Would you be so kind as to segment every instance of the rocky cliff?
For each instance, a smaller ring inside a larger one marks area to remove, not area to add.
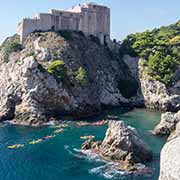
[[[140,89],[141,89],[141,93],[144,103],[146,107],[165,111],[171,111],[175,112],[179,110],[180,110],[180,94],[179,87],[180,81],[178,70],[176,74],[175,72],[174,79],[174,81],[172,86],[167,86],[163,83],[157,80],[155,80],[150,76],[147,73],[148,70],[144,59],[138,58],[134,58],[127,55],[125,55],[124,58],[124,62],[126,63],[130,70],[133,75],[139,83]]]
[[[159,180],[179,180],[180,178],[180,163],[179,159],[180,149],[180,123],[178,123],[176,127],[176,130],[172,133],[170,137],[169,137],[167,142],[163,148],[162,152],[161,153],[161,158],[160,171],[160,175]]]
[[[96,114],[101,111],[102,107],[107,106],[129,105],[134,106],[143,104],[142,100],[139,96],[137,83],[126,64],[121,60],[118,54],[113,52],[106,46],[101,46],[97,38],[93,37],[85,37],[82,33],[70,32],[62,32],[58,33],[52,32],[38,32],[30,35],[27,39],[22,48],[15,51],[8,51],[8,55],[5,60],[3,53],[3,48],[7,46],[7,42],[9,43],[10,39],[4,43],[1,49],[0,71],[1,73],[0,80],[1,84],[0,89],[0,119],[3,120],[15,119],[17,123],[36,125],[43,123],[52,117],[58,117],[65,114],[75,115],[76,117],[85,116]]]
[[[99,40],[93,36],[85,37],[81,32],[70,32],[64,31],[59,33],[51,32],[37,32],[30,35],[22,46],[18,44],[18,37],[14,36],[6,40],[1,47],[0,60],[0,67],[1,75],[0,80],[1,84],[0,89],[0,120],[6,120],[15,119],[17,123],[36,125],[41,124],[53,117],[58,117],[65,114],[75,115],[77,117],[93,115],[99,113],[105,106],[144,106],[157,109],[175,111],[179,110],[180,106],[179,85],[178,71],[174,79],[174,86],[168,88],[162,83],[153,79],[146,74],[146,67],[139,58],[133,58],[127,55],[122,58],[118,52],[111,50],[106,46],[100,45]]]

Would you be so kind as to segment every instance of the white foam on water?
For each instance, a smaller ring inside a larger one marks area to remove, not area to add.
[[[82,156],[89,161],[103,162],[107,162],[103,160],[99,157],[99,155],[95,153],[94,153],[90,150],[81,150],[74,148],[73,150],[76,152],[82,154],[80,155],[84,155]]]
[[[133,166],[138,169],[143,169],[147,167],[145,165],[141,163],[138,163]]]
[[[78,158],[85,159],[85,155],[83,154],[78,153],[74,151],[71,151],[69,146],[67,145],[64,146],[65,150],[67,150],[68,153],[73,156]]]
[[[45,123],[44,124],[44,125],[49,126],[55,126],[55,122],[53,121],[49,121]]]
[[[117,163],[105,163],[107,164],[94,168],[89,170],[89,173],[94,174],[101,176],[102,176],[107,179],[117,179],[121,178],[122,179],[124,177],[128,177],[126,176],[130,174],[127,172],[118,170],[113,167],[117,165]]]
[[[128,175],[130,175],[132,174],[126,171],[122,171],[117,169],[117,168],[119,165],[119,163],[111,162],[106,161],[101,159],[98,154],[91,152],[93,151],[87,150],[82,150],[74,148],[73,147],[71,151],[69,146],[65,146],[65,148],[69,153],[70,154],[75,157],[88,160],[89,161],[98,162],[102,162],[100,166],[89,169],[89,173],[92,174],[94,174],[103,177],[107,179],[122,179],[127,178]],[[134,165],[138,170],[142,170],[147,168],[146,167],[144,164],[138,163]]]

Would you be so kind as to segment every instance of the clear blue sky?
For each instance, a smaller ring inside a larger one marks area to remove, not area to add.
[[[163,25],[167,25],[175,22],[180,19],[180,0],[94,0],[94,2],[109,6],[111,9],[111,36],[119,40],[124,38],[128,34],[136,32],[139,32],[156,27]],[[85,0],[1,0],[0,13],[0,43],[8,36],[13,35],[16,31],[17,23],[24,17],[30,17],[34,14],[41,12],[46,12],[52,8],[61,9],[65,9],[74,5],[84,2],[90,2]]]

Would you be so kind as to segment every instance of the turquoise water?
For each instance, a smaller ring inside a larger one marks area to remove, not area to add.
[[[108,111],[100,117],[97,118],[101,119],[105,114],[112,114],[117,115],[128,124],[131,125],[137,129],[141,136],[149,145],[154,154],[154,160],[147,165],[152,168],[152,173],[142,176],[132,176],[123,175],[113,170],[109,164],[102,162],[96,157],[82,155],[78,150],[83,142],[80,138],[80,136],[89,135],[95,135],[97,140],[103,140],[107,126],[97,127],[76,127],[73,122],[70,123],[68,128],[61,134],[52,139],[47,140],[41,143],[34,145],[29,145],[28,142],[33,139],[41,138],[52,133],[54,129],[51,127],[38,128],[22,127],[11,125],[1,125],[0,130],[0,180],[81,180],[103,180],[107,179],[140,180],[157,180],[159,171],[159,153],[166,139],[159,138],[152,136],[150,132],[160,119],[160,112],[152,112],[142,109],[138,109],[128,112],[125,110],[115,109]],[[12,144],[16,144],[21,142],[27,145],[21,149],[8,149],[7,146]]]

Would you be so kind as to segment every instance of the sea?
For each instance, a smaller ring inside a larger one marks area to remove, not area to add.
[[[0,180],[105,180],[109,179],[128,180],[158,180],[160,164],[160,152],[166,140],[166,138],[152,136],[152,131],[155,126],[160,120],[160,116],[161,112],[144,109],[137,109],[131,110],[123,108],[116,108],[114,109],[107,110],[100,115],[92,118],[84,119],[83,120],[92,122],[98,120],[106,119],[107,115],[111,115],[118,116],[120,120],[124,121],[126,124],[136,128],[141,137],[149,146],[153,153],[153,161],[144,165],[150,169],[149,173],[139,174],[129,174],[126,172],[116,170],[113,163],[104,161],[94,154],[88,153],[84,154],[81,150],[81,145],[84,141],[80,136],[87,136],[91,135],[95,136],[95,140],[103,140],[108,126],[107,125],[101,126],[88,126],[80,127],[76,125],[77,120],[66,117],[61,119],[63,123],[65,123],[69,126],[63,129],[65,131],[55,134],[56,127],[52,125],[37,128],[33,127],[26,127],[4,123],[0,124]],[[34,140],[41,139],[49,135],[56,135],[49,139],[45,139],[36,144],[30,144],[28,143]],[[24,146],[20,148],[10,149],[7,147],[15,144],[23,144]]]

